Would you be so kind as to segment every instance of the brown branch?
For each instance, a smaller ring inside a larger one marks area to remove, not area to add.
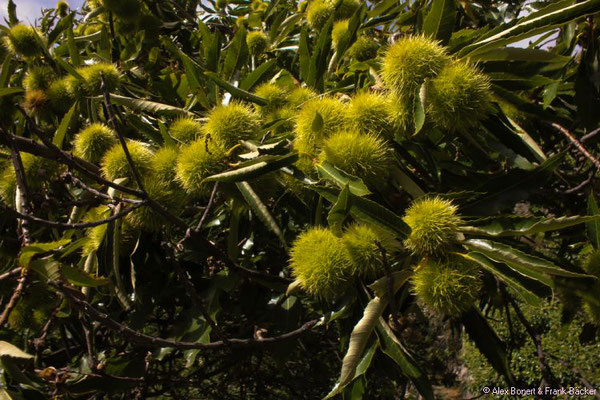
[[[579,370],[570,364],[566,361],[560,358],[548,353],[546,353],[547,356],[555,360],[565,367],[571,369],[573,373],[578,376],[581,383],[587,388],[591,390],[596,391],[596,389],[582,374]],[[597,393],[593,396],[596,398],[600,398],[600,394]]]
[[[69,176],[73,182],[75,184],[90,193],[96,196],[108,201],[112,203],[116,203],[123,202],[136,204],[141,202],[144,200],[138,200],[119,197],[112,197],[93,188],[84,183],[84,182],[71,173],[70,172]]]
[[[12,311],[17,304],[25,289],[29,272],[29,269],[22,269],[22,273],[17,285],[11,297],[4,310],[0,316],[0,328],[4,326],[8,319]]]
[[[229,345],[233,348],[251,348],[267,346],[286,341],[298,337],[313,327],[318,321],[318,319],[311,320],[295,330],[274,337],[243,339],[234,338],[228,340],[228,344],[222,341],[218,341],[209,343],[189,342],[181,342],[164,339],[144,334],[134,330],[114,320],[104,313],[95,308],[87,302],[75,296],[63,287],[62,283],[50,281],[49,284],[52,286],[74,305],[82,309],[88,317],[109,329],[122,335],[132,342],[151,347],[158,348],[163,347],[176,348],[181,350],[194,349],[220,349],[225,348]]]
[[[218,187],[218,182],[215,182],[209,200],[201,218],[195,230],[199,232],[202,228],[206,219],[208,216],[214,203],[215,197],[216,199],[216,194]]]
[[[19,267],[18,267],[11,270],[0,275],[0,281],[2,281],[6,279],[18,276],[21,272],[21,268]]]
[[[375,240],[375,244],[379,249],[381,253],[381,260],[385,270],[387,278],[387,295],[389,299],[389,304],[392,324],[391,328],[396,332],[400,331],[397,321],[397,315],[396,304],[394,300],[394,281],[392,273],[387,258],[387,254],[386,250],[383,246],[379,240]]]
[[[90,228],[105,224],[120,218],[140,207],[146,205],[146,201],[142,201],[118,212],[106,218],[101,220],[82,223],[65,223],[56,221],[52,221],[36,217],[28,214],[24,214],[10,208],[0,203],[0,208],[12,214],[17,218],[21,220],[37,223],[52,228],[69,230],[72,229],[83,229]]]
[[[569,139],[569,140],[579,151],[582,154],[589,160],[591,161],[598,170],[600,170],[600,161],[589,152],[582,143],[575,138],[572,133],[567,130],[567,129],[556,123],[553,123],[550,125],[556,129]]]

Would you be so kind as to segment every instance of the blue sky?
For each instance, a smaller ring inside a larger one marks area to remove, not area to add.
[[[58,0],[13,0],[17,7],[17,14],[20,20],[33,23],[35,19],[40,16],[40,10],[43,8],[53,8]],[[7,8],[8,0],[0,0],[0,19],[4,24],[4,19],[7,14]],[[83,0],[66,0],[72,8],[78,8],[83,4]]]

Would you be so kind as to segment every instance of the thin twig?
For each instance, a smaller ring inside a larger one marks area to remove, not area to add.
[[[71,173],[70,172],[69,176],[73,183],[90,193],[105,200],[109,201],[112,203],[116,203],[123,202],[136,204],[142,202],[143,200],[130,199],[126,198],[116,197],[112,197],[93,188],[84,183],[84,182]]]
[[[228,344],[222,341],[218,341],[209,343],[189,342],[181,342],[164,339],[144,334],[134,330],[114,320],[104,313],[95,308],[87,302],[75,296],[63,287],[62,283],[51,281],[48,283],[52,286],[74,305],[81,308],[87,316],[93,320],[98,322],[110,330],[117,332],[126,337],[129,341],[155,348],[165,347],[185,350],[188,349],[220,349],[229,346],[233,348],[250,348],[268,346],[295,338],[301,335],[313,327],[318,322],[318,318],[307,322],[295,330],[274,337],[242,339],[236,338],[232,339],[228,339]]]
[[[196,228],[196,231],[200,231],[206,219],[210,212],[216,197],[216,193],[218,188],[218,182],[215,182],[209,200],[201,218]]]
[[[8,212],[12,214],[17,218],[21,220],[37,223],[41,225],[47,226],[52,228],[69,230],[72,229],[83,229],[90,228],[109,223],[128,214],[134,210],[147,204],[143,201],[133,205],[114,214],[109,217],[100,220],[81,223],[67,223],[43,219],[28,214],[24,214],[10,208],[0,203],[0,209]]]
[[[600,161],[589,152],[582,143],[575,138],[572,133],[567,130],[567,129],[556,123],[553,123],[550,125],[559,131],[570,140],[573,145],[589,160],[593,163],[598,170],[600,170]]]
[[[15,277],[19,275],[21,271],[21,269],[22,268],[18,267],[11,270],[0,275],[0,281],[2,281],[9,278]]]

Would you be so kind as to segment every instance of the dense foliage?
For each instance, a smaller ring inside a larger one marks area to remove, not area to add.
[[[200,398],[205,399],[436,398],[479,395],[484,386],[597,388],[600,311],[600,216],[595,196],[600,112],[598,0],[526,1],[384,0],[233,1],[163,0],[89,0],[80,14],[61,1],[31,26],[20,20],[18,5],[9,0],[7,21],[0,28],[0,342],[0,398]]]

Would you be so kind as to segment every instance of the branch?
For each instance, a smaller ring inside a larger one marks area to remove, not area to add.
[[[164,347],[175,348],[182,350],[193,349],[222,349],[227,347],[228,345],[233,348],[254,348],[272,345],[295,338],[301,335],[312,328],[318,321],[318,319],[310,320],[297,329],[275,337],[243,339],[229,339],[227,344],[222,341],[218,341],[209,343],[189,342],[179,342],[160,338],[144,334],[134,330],[114,320],[104,313],[95,308],[87,302],[75,296],[63,287],[63,283],[50,281],[48,283],[52,286],[74,305],[82,309],[85,314],[93,320],[103,325],[107,328],[122,335],[132,342],[151,347],[158,348]]]
[[[21,269],[22,268],[18,267],[11,270],[0,275],[0,281],[2,281],[9,278],[15,277],[19,275],[21,271]]]
[[[589,152],[582,143],[575,138],[567,129],[556,123],[553,123],[550,125],[559,131],[570,140],[573,145],[589,160],[591,161],[598,170],[600,170],[600,161]]]
[[[83,229],[90,228],[105,224],[115,220],[124,216],[136,209],[147,204],[145,200],[133,205],[114,214],[107,218],[96,221],[81,223],[65,223],[56,221],[52,221],[21,213],[8,207],[3,204],[0,204],[0,208],[12,214],[19,219],[36,223],[53,228],[69,230],[72,229]]]

